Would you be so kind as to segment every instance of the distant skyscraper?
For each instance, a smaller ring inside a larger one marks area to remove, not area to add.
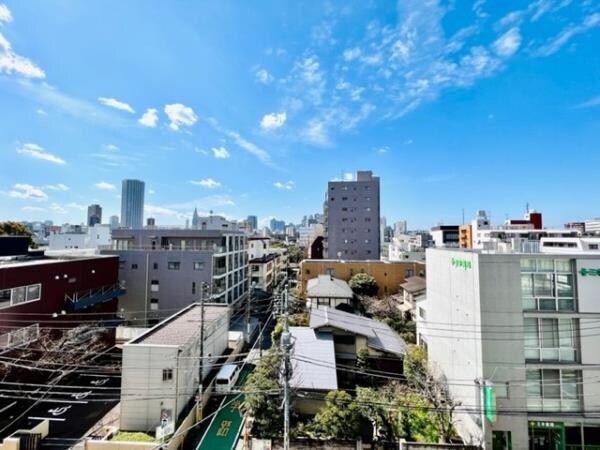
[[[124,179],[122,183],[121,210],[121,226],[126,228],[137,229],[142,229],[143,224],[144,198],[145,184],[143,181],[131,179]]]
[[[146,226],[149,227],[154,227],[156,225],[156,221],[155,218],[150,217],[148,218],[147,219]]]
[[[247,217],[247,221],[250,225],[251,229],[251,231],[256,231],[258,227],[258,225],[257,216],[253,215],[248,215]]]
[[[405,220],[401,220],[394,223],[394,235],[397,236],[401,234],[406,234],[407,230],[407,221]]]
[[[284,233],[285,231],[285,227],[286,225],[284,220],[278,220],[274,218],[270,221],[270,227],[271,232],[278,233]]]
[[[193,229],[198,229],[200,224],[200,219],[197,210],[197,208],[195,208],[193,213],[192,220],[191,224]]]
[[[119,221],[119,217],[116,215],[112,215],[109,220],[110,226],[111,229],[115,229],[119,227],[120,226]]]
[[[87,225],[91,227],[95,225],[96,224],[100,224],[102,220],[102,209],[100,205],[96,204],[91,204],[93,205],[88,206],[87,219]]]
[[[371,171],[358,171],[354,180],[329,181],[324,206],[325,224],[325,235],[324,246],[325,258],[338,259],[366,260],[370,259],[379,260],[380,256],[380,188],[379,177],[374,177]]]

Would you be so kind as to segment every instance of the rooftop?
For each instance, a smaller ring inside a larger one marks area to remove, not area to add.
[[[426,282],[425,278],[417,276],[413,276],[406,279],[406,281],[400,285],[404,290],[410,293],[415,293],[426,289]]]
[[[307,297],[317,298],[315,297],[324,298],[353,298],[353,292],[348,283],[343,280],[335,278],[330,275],[319,275],[318,277],[308,280],[307,287]]]
[[[334,390],[338,388],[337,381],[335,352],[332,333],[318,333],[310,327],[290,327],[289,330],[294,344],[293,351],[293,368],[290,383],[293,388],[320,390]],[[314,360],[315,362],[305,361],[308,359]]]
[[[262,257],[256,258],[249,260],[249,263],[253,264],[253,263],[257,264],[262,263],[266,263],[271,261],[282,255],[279,253],[272,253],[267,255],[263,255]]]
[[[200,330],[202,309],[199,303],[194,303],[176,313],[158,324],[138,337],[125,345],[133,345],[138,344],[151,345],[182,346],[188,343]],[[212,323],[223,317],[228,316],[228,308],[224,306],[204,306],[204,315],[205,323]]]
[[[0,269],[5,268],[10,268],[26,266],[32,266],[50,264],[54,264],[86,260],[92,260],[102,258],[118,258],[114,255],[94,255],[66,252],[62,252],[55,256],[51,255],[43,255],[39,256],[37,255],[13,257],[0,257]]]
[[[401,337],[386,324],[373,319],[345,312],[327,307],[312,309],[310,313],[310,328],[317,329],[324,327],[331,327],[343,330],[359,335],[367,337],[367,345],[374,349],[398,355],[404,355],[407,351],[407,345]]]

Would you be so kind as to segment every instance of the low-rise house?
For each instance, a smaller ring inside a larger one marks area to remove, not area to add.
[[[426,290],[426,278],[418,276],[408,277],[405,282],[400,285],[400,292],[402,296],[398,305],[399,309],[404,312],[410,312],[414,317],[416,305],[416,302],[425,298]]]
[[[185,406],[198,392],[200,384],[200,360],[203,355],[203,378],[210,372],[214,363],[228,347],[229,312],[226,306],[205,306],[204,311],[204,343],[202,356],[200,339],[202,319],[202,307],[198,304],[192,304],[166,319],[143,334],[123,346],[120,429],[127,431],[144,431],[151,430],[161,424],[161,420],[174,423]]]
[[[307,308],[329,307],[336,308],[342,305],[350,305],[354,295],[352,290],[345,281],[335,278],[330,275],[321,275],[308,281],[306,294],[307,302]]]

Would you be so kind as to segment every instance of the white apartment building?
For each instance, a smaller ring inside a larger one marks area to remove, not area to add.
[[[126,431],[145,431],[152,430],[161,424],[161,417],[174,424],[183,408],[199,392],[200,356],[201,308],[199,304],[192,304],[152,328],[123,346],[120,428]],[[204,351],[203,378],[211,372],[212,366],[228,347],[229,309],[225,306],[206,306],[204,313]]]
[[[425,261],[425,254],[422,236],[421,234],[398,234],[393,237],[391,242],[388,245],[388,261]]]
[[[459,402],[455,424],[464,441],[483,445],[485,449],[593,449],[600,445],[600,335],[594,331],[600,320],[600,252],[588,243],[587,251],[574,247],[552,247],[544,245],[549,239],[542,241],[543,253],[502,253],[477,250],[427,249],[427,299],[417,303],[417,331],[419,344],[426,346],[431,367],[442,372],[447,380],[454,399]],[[491,399],[483,393],[495,394],[495,406]],[[580,239],[572,238],[573,243],[581,247]],[[565,243],[564,238],[554,241]]]
[[[277,281],[278,274],[282,267],[283,254],[270,248],[270,238],[266,237],[250,237],[247,239],[248,245],[248,259],[250,286],[255,289],[259,289],[269,293]]]
[[[97,250],[101,247],[111,245],[111,228],[106,225],[96,224],[93,226],[84,228],[80,231],[74,232],[62,231],[59,233],[48,235],[49,243],[48,250],[61,250],[90,249]]]

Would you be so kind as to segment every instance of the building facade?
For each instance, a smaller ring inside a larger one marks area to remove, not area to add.
[[[371,171],[358,171],[354,180],[329,181],[324,206],[325,223],[324,240],[324,256],[331,259],[376,260],[380,259],[380,184],[379,177],[374,177]]]
[[[300,264],[298,276],[298,285],[302,293],[305,293],[308,281],[321,275],[330,275],[348,282],[356,273],[366,273],[372,275],[375,279],[377,283],[379,296],[391,295],[399,292],[400,284],[405,282],[406,279],[413,276],[421,276],[425,275],[425,264],[421,262],[411,261],[396,262],[384,261],[358,261],[350,260],[346,261],[326,259],[319,260],[305,259]]]
[[[76,232],[62,232],[48,235],[48,250],[52,251],[59,250],[89,249],[94,251],[111,244],[111,231],[109,227],[101,224],[97,224],[83,229]]]
[[[121,208],[121,227],[133,229],[141,229],[143,225],[145,185],[143,181],[131,179],[126,179],[122,181]]]
[[[258,220],[256,215],[248,215],[247,217],[247,221],[250,227],[250,231],[253,232],[257,231],[258,229]]]
[[[270,238],[266,237],[251,237],[247,239],[249,275],[250,286],[254,289],[259,289],[266,292],[271,292],[276,284],[280,270],[282,269],[282,262],[283,258],[282,254],[271,249],[270,244]]]
[[[91,204],[93,205],[88,206],[87,215],[87,225],[91,227],[97,224],[102,224],[102,209],[100,205],[96,204]]]
[[[597,414],[600,404],[600,387],[596,381],[600,376],[600,337],[591,331],[600,317],[600,303],[596,300],[600,287],[600,250],[557,252],[549,248],[543,253],[504,253],[442,249],[427,250],[427,299],[417,302],[417,331],[419,343],[427,348],[430,366],[441,372],[447,380],[453,397],[460,405],[455,414],[457,428],[465,441],[484,445],[486,449],[585,449],[600,444],[600,418]]]
[[[123,346],[120,428],[127,431],[149,431],[160,425],[162,419],[174,424],[185,406],[200,390],[200,358],[203,357],[202,376],[203,380],[210,372],[214,364],[227,348],[228,344],[229,315],[227,307],[204,307],[204,332],[203,355],[201,351],[200,330],[202,322],[202,309],[200,305],[193,304],[175,314]]]
[[[127,294],[121,298],[121,307],[126,318],[135,325],[154,324],[176,311],[200,300],[201,287],[205,282],[210,288],[210,303],[233,305],[245,298],[248,292],[248,259],[246,251],[246,238],[242,232],[236,231],[182,229],[159,229],[137,230],[119,229],[113,231],[111,247],[102,252],[119,256],[119,278],[127,288]]]

